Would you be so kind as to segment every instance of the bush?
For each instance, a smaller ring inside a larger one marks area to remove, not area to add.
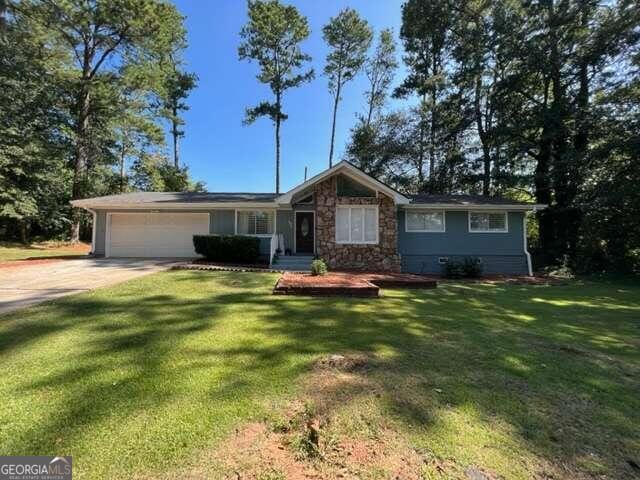
[[[478,278],[482,275],[483,269],[482,263],[480,258],[474,257],[466,257],[463,261],[463,270],[465,278]]]
[[[228,236],[204,235],[193,235],[193,241],[196,253],[203,256],[208,260],[212,261],[227,262],[250,263],[255,263],[258,259],[260,255],[259,249],[260,243],[260,239],[255,237],[230,235]]]
[[[444,277],[452,279],[458,279],[464,277],[464,273],[463,264],[460,262],[455,260],[449,259],[443,266],[443,271],[442,273]]]
[[[324,275],[328,272],[328,268],[324,260],[320,259],[316,259],[312,261],[311,266],[311,274],[314,275]]]
[[[466,257],[460,261],[451,259],[444,264],[443,271],[443,276],[450,279],[473,278],[479,278],[482,274],[483,268],[479,258],[475,257]]]

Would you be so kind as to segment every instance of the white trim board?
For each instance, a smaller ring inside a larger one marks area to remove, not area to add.
[[[468,225],[468,233],[475,234],[500,234],[509,233],[509,211],[498,211],[486,209],[481,211],[470,211],[467,213]],[[471,230],[471,213],[486,214],[500,214],[504,215],[505,221],[505,228],[497,230]]]
[[[375,245],[379,244],[380,237],[379,226],[379,205],[337,204],[335,207],[334,221],[335,229],[335,234],[334,238],[336,245]],[[365,225],[365,218],[364,209],[375,209],[376,215],[375,217],[376,221],[376,226],[375,230],[376,234],[376,241],[364,241],[359,242],[349,241],[339,241],[337,237],[338,233],[338,229],[337,222],[339,209],[349,209],[349,236],[351,236],[351,209],[359,208],[363,209],[363,222],[362,220],[363,240],[366,228]]]
[[[440,230],[409,230],[408,227],[407,215],[408,211],[404,210],[405,217],[404,220],[405,233],[446,233],[446,211],[441,209],[430,209],[424,208],[426,209],[420,209],[420,211],[425,212],[435,212],[442,213],[443,217],[443,228]]]
[[[342,160],[334,166],[320,173],[276,198],[276,202],[282,204],[290,204],[293,196],[297,193],[308,188],[312,185],[332,175],[339,173],[343,173],[360,182],[368,186],[373,190],[382,192],[394,199],[396,204],[408,204],[410,199],[392,189],[381,182],[366,174],[347,162]]]

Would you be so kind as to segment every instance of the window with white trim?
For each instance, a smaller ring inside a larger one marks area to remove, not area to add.
[[[445,232],[445,215],[444,211],[428,210],[405,210],[405,221],[406,219],[405,230],[408,232]]]
[[[274,212],[267,210],[257,210],[253,211],[237,210],[237,233],[247,235],[269,235],[274,233]]]
[[[503,233],[508,231],[507,212],[469,212],[469,232],[477,233],[478,232],[482,232]]]
[[[336,206],[336,242],[340,244],[378,244],[378,210],[377,206]]]

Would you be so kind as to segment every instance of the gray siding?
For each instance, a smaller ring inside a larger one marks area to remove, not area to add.
[[[416,232],[405,232],[405,212],[401,209],[398,213],[398,225],[399,231],[398,242],[403,271],[418,273],[429,273],[440,274],[442,266],[437,262],[440,257],[447,257],[457,259],[467,256],[481,257],[484,273],[524,274],[528,273],[523,241],[523,212],[508,212],[508,233],[468,233],[468,211],[445,211],[445,218],[446,231],[438,233]]]
[[[221,235],[233,235],[235,232],[235,210],[226,210],[220,209],[210,211],[210,233]]]
[[[511,274],[524,275],[528,274],[528,267],[526,257],[523,253],[522,255],[474,255],[482,260],[483,273],[492,274]],[[402,271],[405,272],[423,274],[432,274],[441,275],[443,266],[438,262],[442,255],[413,255],[405,256],[401,256]],[[466,256],[451,255],[447,255],[448,260],[462,260]]]
[[[102,210],[96,210],[96,225],[93,227],[96,229],[95,234],[95,243],[93,253],[95,255],[104,256],[105,252],[105,245],[106,223],[106,211]]]

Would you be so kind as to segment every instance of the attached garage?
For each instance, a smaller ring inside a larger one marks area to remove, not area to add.
[[[106,221],[105,256],[110,257],[196,257],[192,239],[194,234],[209,234],[209,213],[165,213],[129,212],[127,213],[108,213]]]

